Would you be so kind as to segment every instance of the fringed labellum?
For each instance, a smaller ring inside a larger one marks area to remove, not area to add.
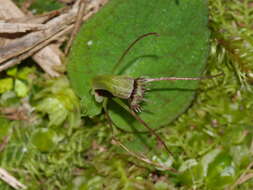
[[[193,78],[189,77],[171,77],[149,78],[142,77],[138,78],[134,78],[126,76],[114,75],[101,75],[97,76],[92,79],[92,85],[93,89],[92,92],[95,96],[96,101],[100,103],[104,100],[104,96],[109,96],[118,97],[122,99],[126,99],[129,101],[130,107],[130,108],[136,112],[141,112],[141,108],[140,104],[144,99],[144,95],[147,90],[146,85],[151,82],[162,81],[185,80],[198,80],[207,79],[215,77],[222,75],[222,73],[217,75],[205,77],[197,77]]]
[[[110,95],[110,94],[115,97],[118,97],[122,99],[126,99],[129,100],[130,106],[131,109],[137,112],[140,112],[141,110],[140,104],[143,100],[144,94],[146,90],[145,85],[146,87],[145,80],[146,79],[139,78],[135,79],[130,77],[125,76],[109,75],[100,75],[102,76],[97,76],[92,79],[93,93],[97,102],[102,102],[103,98],[103,95]]]

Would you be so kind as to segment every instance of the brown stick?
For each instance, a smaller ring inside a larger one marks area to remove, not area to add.
[[[54,76],[59,76],[59,73],[53,69],[52,65],[60,65],[61,63],[60,58],[58,54],[58,51],[55,51],[55,47],[50,47],[49,45],[49,47],[45,49],[38,52],[38,56],[33,57],[33,58],[42,68],[44,70],[50,75],[56,77]],[[19,19],[24,18],[27,16],[10,0],[3,0],[5,1],[1,1],[0,12],[0,19],[4,20]],[[9,39],[1,37],[0,38],[0,44],[2,44],[2,46],[5,46],[9,44],[9,43],[13,43],[16,39]],[[50,64],[44,60],[39,58],[41,54],[46,55],[49,57],[53,57],[56,58],[51,60]],[[6,66],[4,66],[4,68],[9,68]]]
[[[21,183],[13,176],[8,173],[5,169],[1,168],[0,169],[0,179],[1,179],[7,183],[8,184],[15,189],[27,189],[27,187]]]
[[[69,52],[71,46],[73,42],[74,38],[76,35],[81,25],[84,12],[85,8],[85,7],[87,3],[85,0],[81,0],[79,9],[77,15],[76,21],[74,25],[74,27],[69,40],[68,41],[66,47],[64,51],[64,52],[66,56]]]
[[[65,31],[64,35],[65,34],[69,33],[69,29],[73,29],[74,25],[73,24],[77,15],[78,7],[80,0],[78,0],[75,4],[72,9],[71,9],[66,13],[64,13],[59,16],[52,19],[44,25],[48,26],[47,27],[46,31],[40,32],[41,31],[30,33],[9,43],[0,49],[0,64],[2,63],[0,70],[1,71],[10,67],[18,63],[25,58],[32,55],[32,53],[37,52],[37,55],[34,56],[35,59],[46,61],[50,67],[45,68],[44,64],[41,65],[42,68],[48,72],[50,71],[50,76],[59,76],[59,73],[52,69],[61,64],[61,60],[60,55],[56,56],[47,56],[45,57],[51,58],[56,57],[58,64],[50,65],[52,59],[44,59],[46,54],[37,50],[40,50],[37,46],[41,48],[45,47],[47,51],[49,51],[44,42],[51,43],[53,39],[58,40],[52,36],[62,36],[63,35],[62,31]],[[85,11],[85,15],[82,20],[88,19],[91,15],[98,11],[99,7],[107,2],[107,0],[96,0],[87,5]],[[39,56],[38,53],[42,53]],[[60,51],[58,49],[57,53]],[[57,33],[61,33],[60,35]]]
[[[66,34],[67,33],[71,31],[72,27],[73,26],[69,26],[69,27],[60,32],[56,35],[55,35],[48,39],[43,42],[32,49],[28,52],[24,54],[17,56],[9,61],[5,62],[5,64],[0,66],[0,72],[6,69],[15,65],[28,57],[29,57],[42,48],[46,46],[51,42],[55,40],[61,36]]]

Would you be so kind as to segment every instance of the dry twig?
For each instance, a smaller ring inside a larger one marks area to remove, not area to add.
[[[1,1],[0,12],[0,19],[6,21],[10,21],[10,23],[13,23],[12,20],[19,20],[17,19],[23,20],[27,19],[25,14],[10,0],[3,0],[5,1]],[[60,65],[61,63],[60,57],[54,49],[50,47],[44,50],[40,50],[42,51],[37,53],[37,54],[44,53],[42,54],[46,54],[50,57],[57,57],[57,59],[53,60],[54,61],[50,63],[51,65],[50,65],[46,62],[43,60],[33,57],[33,58],[49,75],[54,76],[59,76],[59,73],[53,69],[51,68],[52,63],[54,65]],[[3,47],[16,40],[14,37],[14,39],[6,38],[6,35],[0,35],[0,45]],[[34,22],[29,22],[30,24],[34,24]],[[3,68],[7,68],[9,67],[3,66]],[[20,62],[16,62],[17,65]],[[25,21],[23,23],[27,22],[29,21]],[[2,63],[3,65],[6,63]],[[18,22],[21,23],[23,22]]]
[[[80,3],[79,9],[77,15],[76,21],[72,32],[69,40],[68,41],[68,42],[64,51],[65,55],[67,55],[69,51],[72,44],[73,40],[77,33],[79,29],[82,22],[82,20],[86,4],[87,3],[86,0],[81,0]]]
[[[251,172],[250,174],[249,172],[253,166],[253,162],[251,162],[247,167],[246,169],[236,181],[229,189],[229,190],[233,190],[234,189],[239,185],[247,181],[248,180],[253,178],[253,173]]]
[[[23,189],[27,189],[27,187],[21,183],[14,177],[8,173],[5,169],[1,168],[0,169],[0,178],[8,184],[15,189],[19,189],[17,190]]]
[[[14,65],[19,63],[24,59],[36,53],[33,57],[38,61],[43,59],[43,63],[47,62],[47,66],[51,67],[45,67],[45,65],[41,64],[40,65],[44,70],[52,76],[58,76],[59,74],[54,70],[55,66],[60,65],[61,61],[59,54],[56,54],[57,63],[49,65],[51,64],[49,63],[55,61],[50,59],[55,58],[52,54],[48,57],[48,53],[42,52],[40,51],[48,51],[52,50],[47,49],[49,44],[56,40],[60,37],[69,33],[74,29],[74,36],[80,25],[80,21],[78,21],[75,28],[75,22],[79,14],[79,20],[85,21],[93,14],[98,11],[101,6],[107,2],[107,0],[101,0],[89,1],[86,7],[86,3],[79,3],[83,0],[78,0],[73,6],[72,8],[64,12],[58,16],[51,19],[48,22],[44,23],[46,29],[42,31],[37,31],[29,33],[8,43],[8,44],[0,48],[0,64],[2,64],[0,67],[0,72]]]
[[[35,31],[42,30],[46,29],[46,26],[42,24],[33,24],[17,23],[7,23],[3,22],[1,23],[0,21],[0,33],[23,33],[29,31]]]

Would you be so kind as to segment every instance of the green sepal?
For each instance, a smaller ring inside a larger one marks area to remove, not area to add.
[[[93,91],[98,90],[104,90],[111,93],[113,96],[118,97],[123,99],[127,99],[130,98],[131,95],[134,88],[134,79],[130,77],[117,75],[97,75],[99,76],[95,76],[92,80],[92,87]],[[96,93],[93,94],[97,95]]]

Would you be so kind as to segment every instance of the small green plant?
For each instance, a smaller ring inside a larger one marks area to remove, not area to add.
[[[141,0],[137,2],[134,0],[127,1],[123,3],[117,0],[112,0],[97,14],[86,23],[85,27],[81,28],[73,45],[69,58],[67,70],[71,85],[81,100],[83,115],[92,118],[102,113],[103,106],[101,98],[94,91],[101,87],[117,96],[130,101],[130,107],[135,110],[140,110],[139,104],[143,99],[143,92],[142,85],[149,83],[152,90],[145,97],[150,102],[142,104],[143,111],[138,114],[141,118],[149,124],[151,128],[156,129],[169,123],[185,111],[191,103],[199,83],[196,81],[189,82],[184,79],[177,81],[172,78],[166,78],[175,81],[170,83],[160,82],[154,82],[153,78],[158,78],[154,80],[165,80],[164,76],[168,76],[179,77],[183,76],[192,77],[199,77],[205,68],[209,47],[208,39],[210,34],[207,25],[207,5],[205,1],[163,1],[165,0],[153,1]],[[113,101],[108,101],[108,113],[115,124],[120,128],[126,131],[138,131],[143,132],[148,130],[132,117],[128,111],[124,110]],[[126,51],[120,59],[119,57],[127,48],[130,42],[142,35],[153,31],[160,35],[158,38],[145,38],[135,45],[126,57],[125,54],[129,51]],[[123,95],[107,84],[108,80],[112,82],[124,81],[127,86]],[[128,99],[133,91],[137,91],[132,98]],[[127,76],[127,80],[117,76],[123,76]],[[145,76],[145,80],[137,79],[143,76]],[[98,84],[98,80],[103,81],[103,84]],[[137,88],[133,88],[136,83],[139,83]],[[125,29],[134,27],[133,31]],[[136,15],[133,20],[130,15]],[[119,75],[112,78],[114,74]],[[159,22],[154,18],[159,18]],[[190,17],[193,22],[189,22]],[[145,5],[145,9],[141,8]],[[91,92],[93,88],[93,94]]]
[[[112,75],[99,75],[92,78],[92,85],[91,94],[95,96],[95,100],[99,103],[102,103],[104,109],[106,113],[107,111],[107,107],[108,97],[112,99],[120,106],[127,111],[137,120],[153,134],[163,145],[170,154],[169,148],[166,145],[150,126],[134,112],[142,112],[141,105],[139,105],[143,102],[147,89],[147,85],[151,82],[164,81],[187,80],[199,80],[211,78],[221,75],[219,74],[215,76],[203,77],[170,77],[148,78],[142,76],[135,78],[129,76],[121,75],[117,75],[117,69],[124,57],[129,51],[137,42],[145,37],[152,35],[158,36],[158,34],[153,32],[154,33],[149,33],[142,35],[135,40],[124,52],[119,61],[113,69],[112,73],[116,73],[115,75],[111,74]],[[125,104],[119,99],[126,99],[129,103],[129,107]],[[111,121],[109,114],[105,113],[107,114],[109,121]]]
[[[151,149],[148,145],[149,139],[147,134],[145,142],[139,132],[151,132],[166,149],[169,153],[166,143],[156,134],[155,130],[169,123],[188,108],[192,100],[198,86],[197,80],[204,79],[199,77],[204,69],[208,52],[208,47],[209,31],[207,27],[207,3],[197,0],[193,2],[185,1],[152,1],[142,0],[137,2],[132,0],[122,3],[116,0],[112,0],[96,15],[86,23],[77,36],[70,53],[68,67],[67,69],[71,85],[81,100],[82,114],[91,118],[93,118],[103,113],[111,125],[124,130],[133,132],[134,138],[143,140],[143,145]],[[139,24],[134,30],[130,30],[126,32],[126,28],[136,26],[128,16],[137,14],[134,22]],[[160,21],[150,19],[148,21],[144,15],[150,14],[151,9],[154,18],[159,16]],[[94,33],[94,28],[104,18],[109,19],[102,23]],[[194,22],[189,23],[189,16],[195,15]],[[152,141],[153,148],[157,145],[156,141]],[[157,81],[174,81],[173,83],[159,82]],[[154,39],[147,36],[160,36]],[[147,85],[151,89],[147,92]],[[161,13],[158,7],[164,10]],[[146,6],[145,10],[140,8]],[[131,148],[125,148],[129,150],[134,150]],[[192,83],[187,80],[194,80]],[[137,152],[144,152],[142,149]],[[173,16],[178,15],[177,19]],[[172,18],[169,22],[168,17]],[[121,147],[125,145],[120,143]],[[111,96],[111,100],[107,98]],[[118,58],[123,53],[122,57]]]

